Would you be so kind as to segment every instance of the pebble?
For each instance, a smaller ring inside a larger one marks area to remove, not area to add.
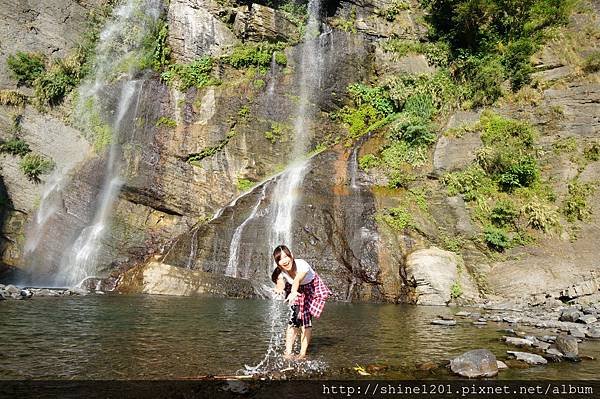
[[[462,317],[468,317],[472,314],[470,312],[462,311],[461,311],[457,313],[456,312],[455,316]]]

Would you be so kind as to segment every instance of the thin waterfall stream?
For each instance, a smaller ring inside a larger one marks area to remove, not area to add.
[[[95,146],[98,152],[107,147],[105,154],[104,169],[97,172],[102,174],[100,190],[97,194],[90,220],[86,222],[81,215],[72,215],[85,224],[75,236],[65,235],[58,238],[65,249],[62,258],[58,260],[54,276],[41,279],[35,275],[37,264],[30,265],[33,283],[49,286],[74,286],[92,276],[98,276],[99,256],[112,214],[112,209],[123,182],[120,176],[120,165],[121,151],[119,139],[121,131],[136,129],[129,124],[134,120],[144,83],[144,79],[137,78],[138,71],[136,61],[142,57],[144,39],[156,23],[160,15],[161,0],[128,0],[115,9],[112,17],[102,31],[96,48],[93,71],[79,87],[73,114],[73,122]],[[46,234],[52,234],[48,224],[52,222],[52,216],[63,206],[61,201],[62,193],[72,178],[69,174],[72,168],[66,168],[50,178],[43,192],[42,201],[26,237],[25,254],[33,254]],[[120,97],[112,106],[108,94],[120,86]],[[33,263],[39,262],[32,255]],[[63,209],[68,214],[70,209]]]

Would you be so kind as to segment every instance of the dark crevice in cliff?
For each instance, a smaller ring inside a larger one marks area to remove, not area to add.
[[[142,189],[128,186],[125,186],[121,192],[121,197],[132,203],[146,206],[151,208],[157,211],[170,215],[182,217],[184,216],[184,214],[176,210],[167,207],[160,203],[158,199],[154,198],[143,190]]]

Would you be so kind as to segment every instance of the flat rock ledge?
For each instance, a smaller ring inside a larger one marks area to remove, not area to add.
[[[507,354],[515,357],[518,361],[523,361],[528,364],[533,365],[548,364],[547,360],[543,357],[539,355],[526,352],[511,351],[507,351]]]

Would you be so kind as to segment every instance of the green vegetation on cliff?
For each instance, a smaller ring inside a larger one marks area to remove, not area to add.
[[[537,150],[535,144],[536,132],[530,125],[524,122],[506,118],[491,112],[485,112],[481,117],[479,127],[484,147],[478,151],[475,162],[462,171],[446,174],[443,179],[450,195],[462,194],[464,200],[473,204],[472,211],[475,219],[484,226],[484,240],[490,248],[499,251],[527,242],[531,238],[529,229],[550,232],[558,227],[558,208],[554,203],[555,197],[549,186],[542,181],[541,174],[537,161]]]
[[[530,75],[533,71],[530,58],[547,37],[550,28],[566,23],[576,0],[487,0],[483,1],[461,0],[420,0],[428,12],[427,20],[430,25],[430,38],[447,44],[450,49],[450,58],[456,79],[468,86],[470,98],[474,105],[491,104],[502,95],[504,80],[509,79],[513,91],[530,82]]]
[[[49,159],[39,154],[33,153],[27,153],[21,160],[19,165],[21,170],[27,177],[29,179],[35,182],[39,182],[39,176],[52,170],[55,164]]]
[[[18,85],[23,85],[34,88],[35,97],[33,103],[43,110],[44,106],[54,106],[60,104],[64,98],[91,70],[94,58],[94,50],[99,37],[100,30],[112,10],[113,1],[108,1],[88,13],[86,30],[74,50],[64,58],[55,58],[48,61],[42,54],[18,52],[7,57],[7,65],[12,77],[16,80]]]

